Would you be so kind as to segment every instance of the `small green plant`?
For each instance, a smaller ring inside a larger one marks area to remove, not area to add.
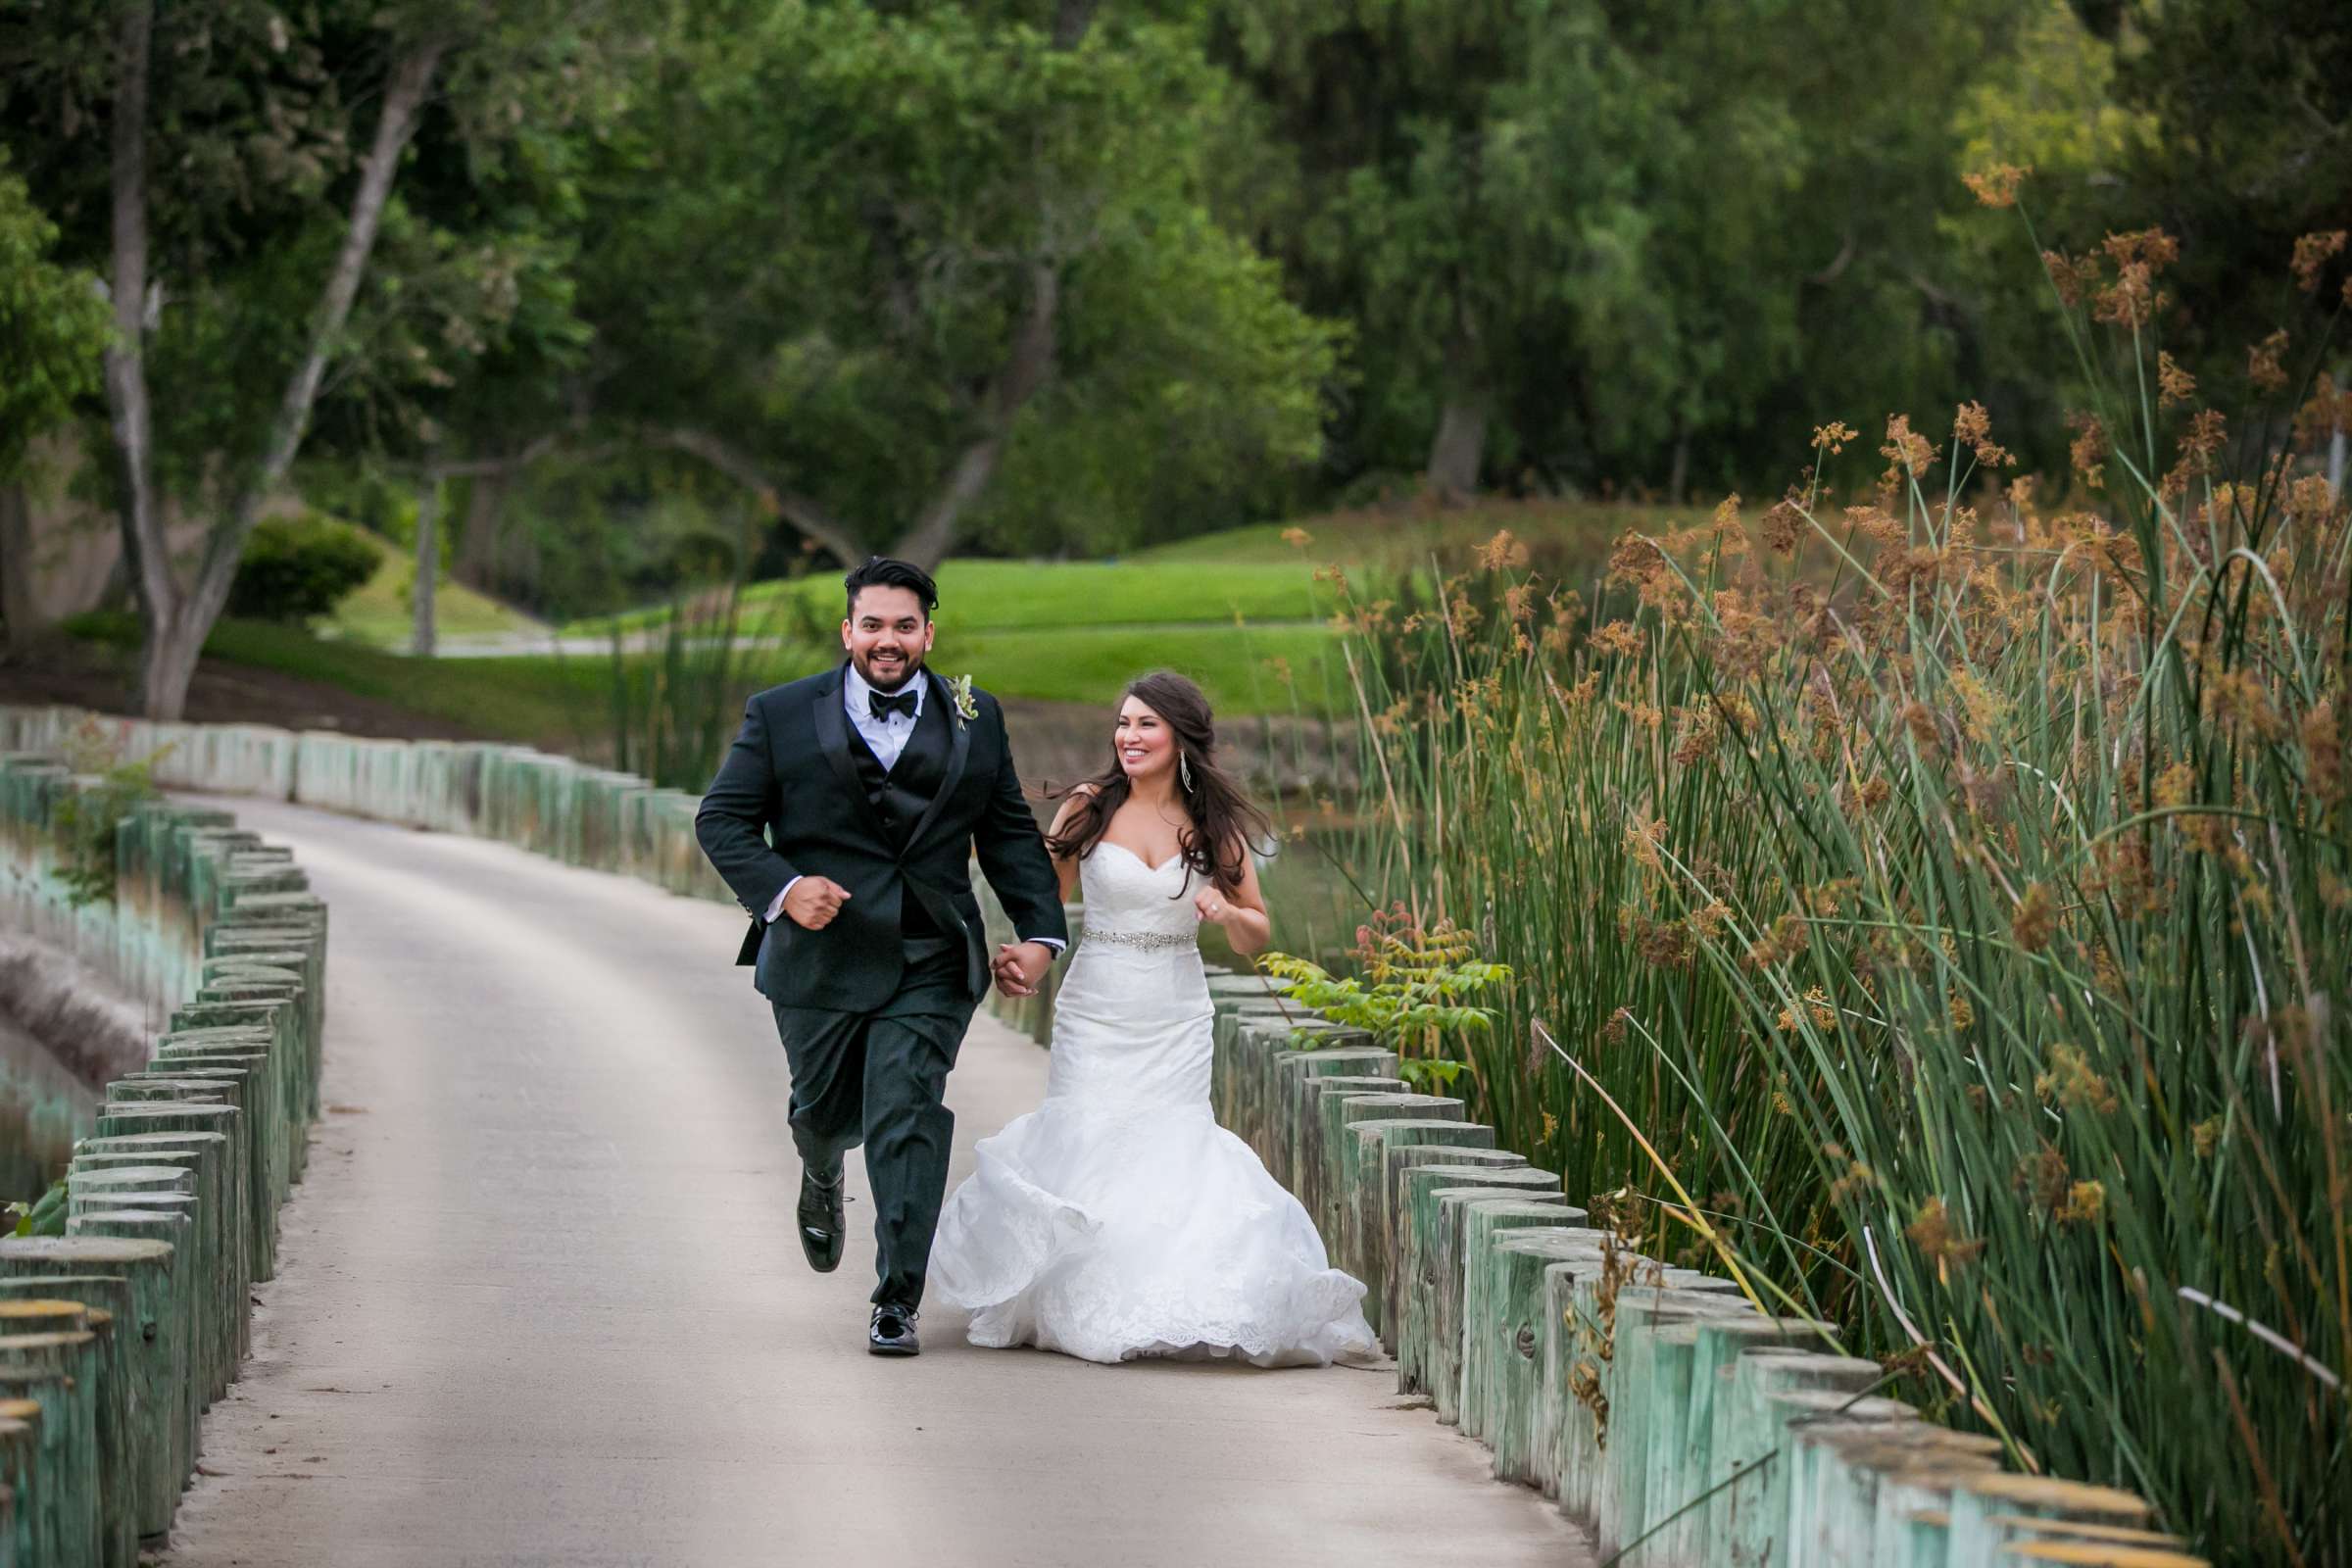
[[[40,1198],[30,1202],[17,1201],[6,1204],[6,1211],[14,1220],[12,1234],[17,1237],[61,1236],[65,1235],[68,1212],[68,1183],[62,1176],[48,1188]]]
[[[121,760],[120,747],[94,716],[83,721],[63,743],[64,760],[76,775],[88,775],[96,781],[72,791],[59,803],[53,823],[60,856],[58,874],[67,887],[69,903],[75,907],[113,900],[115,894],[118,827],[122,819],[142,803],[159,796],[152,775],[154,764],[171,750],[168,746],[132,762]]]
[[[1367,1031],[1398,1055],[1400,1076],[1412,1087],[1423,1092],[1450,1085],[1467,1064],[1445,1053],[1448,1037],[1491,1028],[1494,1011],[1464,1000],[1511,979],[1510,967],[1478,958],[1470,935],[1444,918],[1427,929],[1399,902],[1357,928],[1355,945],[1348,951],[1363,977],[1336,977],[1312,961],[1280,953],[1263,954],[1258,966],[1271,977],[1272,988],[1333,1022]]]

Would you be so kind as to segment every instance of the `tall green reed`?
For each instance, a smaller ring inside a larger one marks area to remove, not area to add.
[[[1973,404],[1961,408],[1945,454],[1899,418],[1888,421],[1877,482],[1834,496],[1854,431],[1825,425],[1806,480],[1753,519],[1734,501],[1701,529],[1621,541],[1603,605],[1527,575],[1504,537],[1432,608],[1405,617],[1357,601],[1351,652],[1380,827],[1361,848],[1380,890],[1465,924],[1524,978],[1492,1041],[1466,1040],[1479,1095],[1509,1138],[1560,1166],[1572,1190],[1650,1202],[1660,1244],[1721,1254],[1777,1299],[1838,1323],[1852,1348],[1903,1358],[1917,1396],[2001,1435],[2022,1466],[2139,1489],[2204,1549],[2235,1561],[2352,1561],[2352,826],[2344,705],[2352,534],[2343,501],[2288,450],[2342,415],[2257,345],[2253,380],[2278,398],[2236,442],[2157,341],[2169,239],[2151,230],[2050,265],[2090,406],[2079,419],[2067,505],[2039,507]]]

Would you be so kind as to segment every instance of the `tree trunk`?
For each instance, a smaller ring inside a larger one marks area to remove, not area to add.
[[[5,622],[5,648],[17,652],[29,645],[46,623],[42,613],[29,499],[22,483],[0,484],[0,622]]]
[[[513,481],[509,472],[485,472],[470,481],[463,524],[457,541],[451,574],[454,579],[478,589],[491,590],[496,572],[504,498]]]
[[[443,481],[439,468],[427,466],[419,493],[416,530],[416,564],[412,596],[414,616],[413,653],[417,658],[432,658],[435,651],[435,594],[440,562],[438,524]]]
[[[1448,340],[1446,352],[1446,397],[1429,458],[1425,481],[1430,493],[1444,505],[1461,505],[1473,500],[1478,492],[1491,398],[1478,360],[1475,328],[1466,311],[1461,314],[1457,330]]]
[[[115,391],[117,357],[127,363],[122,381],[136,383],[135,424],[124,414],[135,406],[126,394],[114,398],[119,445],[128,469],[136,469],[139,490],[126,486],[126,542],[133,530],[132,517],[144,506],[149,520],[140,527],[152,542],[143,552],[138,581],[149,633],[142,661],[141,704],[149,718],[177,719],[205,638],[224,608],[244,546],[272,490],[283,478],[303,440],[319,384],[360,287],[400,163],[447,45],[437,38],[416,44],[395,65],[350,212],[349,226],[314,315],[306,350],[279,402],[258,466],[244,479],[226,513],[210,530],[195,584],[182,596],[172,581],[151,499],[139,501],[148,468],[144,372],[136,354],[110,356],[110,394]],[[132,84],[132,44],[136,42],[136,96],[119,98],[116,166],[116,308],[119,327],[143,298],[143,291],[125,294],[125,285],[143,276],[145,240],[143,118],[149,7],[127,7],[122,29],[125,90]],[[126,244],[125,208],[135,214],[136,257]],[[125,132],[133,104],[141,123]]]
[[[1667,488],[1668,500],[1678,507],[1686,500],[1690,443],[1690,429],[1687,421],[1678,419]]]

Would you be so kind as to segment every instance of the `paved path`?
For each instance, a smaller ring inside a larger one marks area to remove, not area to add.
[[[855,1157],[850,1255],[831,1277],[805,1268],[789,1219],[798,1167],[785,1130],[786,1071],[763,1004],[729,963],[741,927],[734,911],[473,840],[435,836],[259,801],[224,800],[242,822],[293,847],[332,909],[326,1117],[285,1223],[280,1278],[260,1288],[253,1361],[208,1421],[204,1475],[188,1497],[170,1564],[372,1565],[1000,1565],[1581,1564],[1584,1549],[1537,1496],[1487,1480],[1484,1450],[1396,1398],[1387,1374],[1139,1363],[1107,1368],[1042,1353],[969,1348],[954,1310],[928,1312],[920,1359],[883,1362],[862,1352],[872,1213]],[[985,1018],[975,1023],[952,1081],[960,1179],[972,1141],[1034,1103],[1043,1091],[1044,1054]]]

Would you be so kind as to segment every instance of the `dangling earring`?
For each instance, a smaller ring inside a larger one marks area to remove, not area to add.
[[[1193,791],[1194,785],[1189,763],[1189,758],[1180,750],[1179,758],[1180,763],[1180,778],[1183,789],[1189,794]]]

